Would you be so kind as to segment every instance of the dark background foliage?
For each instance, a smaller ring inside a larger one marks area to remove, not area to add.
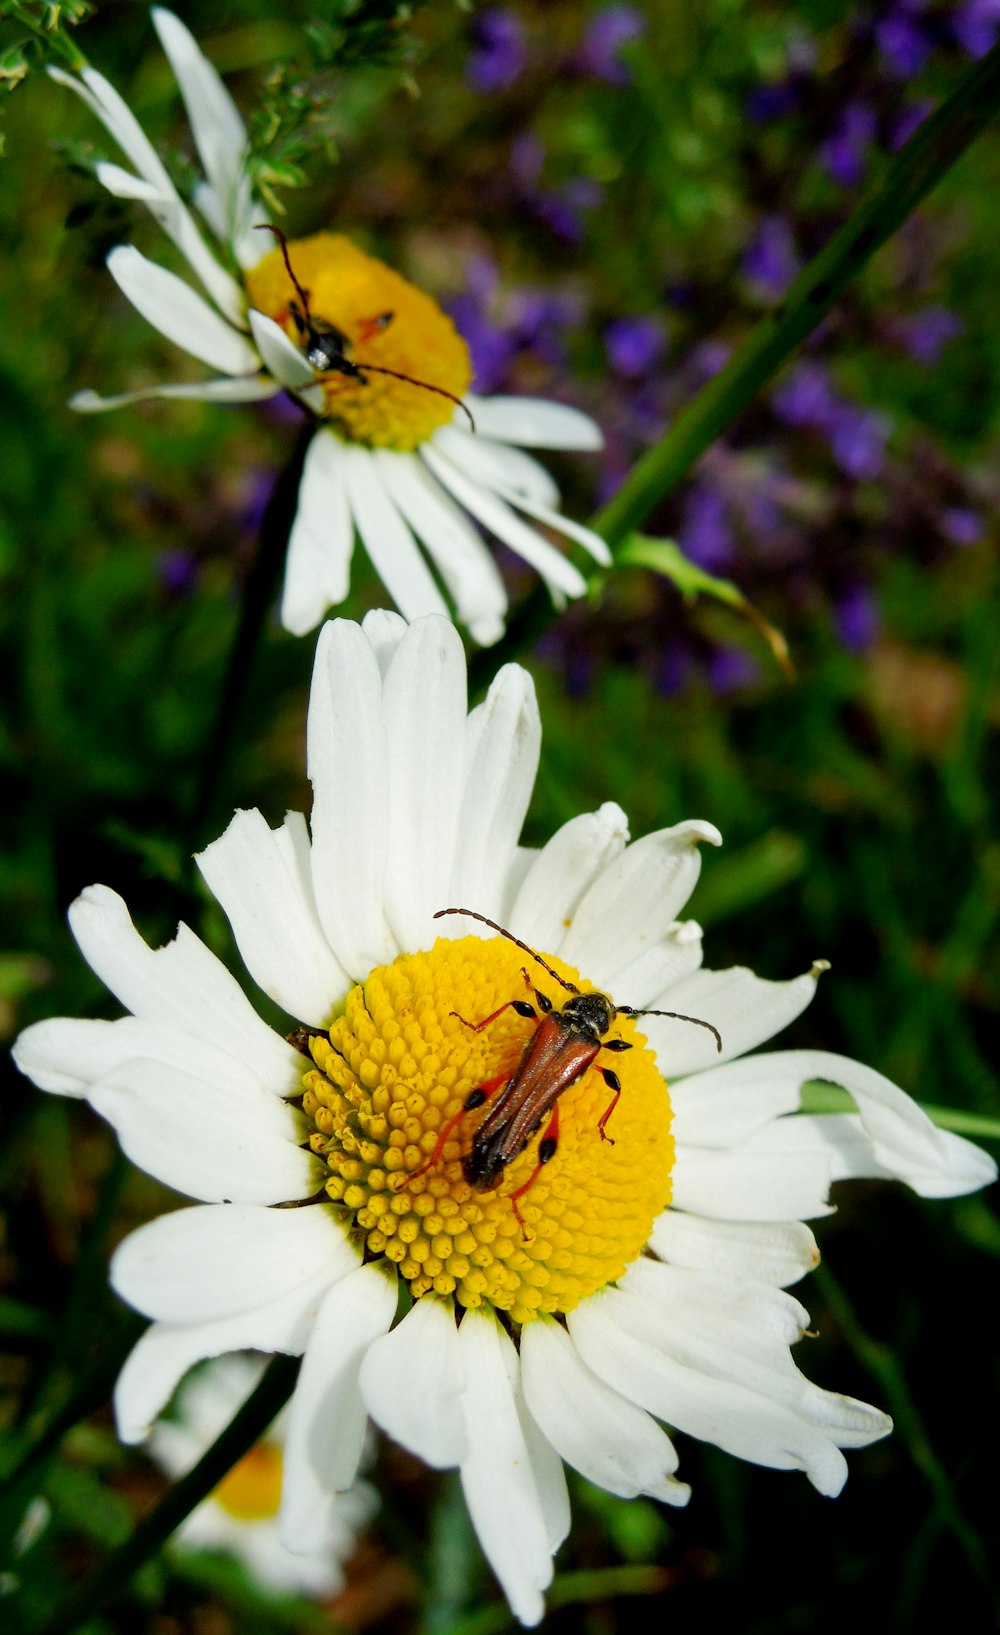
[[[709,960],[785,978],[822,955],[834,968],[787,1042],[840,1050],[880,1068],[924,1102],[996,1119],[1000,849],[995,838],[1000,357],[996,224],[1000,147],[993,131],[973,148],[794,358],[647,523],[706,569],[729,576],[790,641],[798,680],[783,679],[751,625],[711,601],[690,605],[645,570],[623,570],[526,653],[543,702],[544,757],[527,839],[608,797],[626,806],[635,833],[695,815],[724,830],[691,908],[707,927]],[[605,498],[848,213],[894,149],[1000,27],[991,3],[687,0],[599,8],[557,1],[464,11],[438,0],[401,27],[395,6],[327,7],[194,0],[178,7],[255,121],[262,183],[280,191],[289,233],[345,229],[438,295],[471,340],[479,390],[531,392],[581,404],[605,427],[606,456],[557,461],[569,511],[581,517]],[[120,889],[152,941],[185,917],[228,959],[227,930],[188,864],[237,806],[305,809],[303,712],[313,647],[269,624],[248,673],[224,763],[208,762],[213,716],[264,503],[296,437],[291,413],[170,403],[83,420],[64,406],[73,389],[115,390],[199,373],[122,302],[102,262],[125,236],[163,253],[151,222],[101,192],[87,166],[111,145],[70,95],[32,71],[8,100],[0,208],[9,255],[0,267],[0,354],[3,923],[0,1019],[5,1037],[44,1014],[115,1014],[65,930],[66,905],[92,879]],[[875,1184],[838,1188],[837,1213],[818,1228],[825,1268],[803,1290],[818,1336],[802,1342],[802,1365],[818,1382],[880,1403],[898,1421],[894,1438],[856,1455],[840,1501],[821,1500],[800,1477],[753,1469],[680,1438],[689,1511],[618,1501],[578,1483],[550,1627],[603,1633],[648,1618],[682,1631],[714,1622],[749,1635],[842,1627],[853,1616],[920,1631],[943,1609],[969,1629],[993,1628],[997,1366],[991,1334],[1000,1234],[981,1197],[936,1204]],[[5,1078],[0,1323],[7,1465],[39,1430],[90,1412],[33,1472],[52,1521],[1,1583],[38,1616],[149,1508],[161,1479],[141,1455],[116,1447],[105,1398],[135,1324],[106,1291],[106,1258],[116,1240],[172,1200],[115,1157],[110,1133],[86,1108],[41,1096],[11,1070]],[[337,1625],[486,1635],[507,1620],[452,1487],[386,1447],[378,1465],[384,1506],[333,1615]],[[326,1627],[326,1614],[261,1600],[233,1569],[157,1563],[90,1629],[176,1634]],[[186,175],[192,158],[173,85],[142,6],[105,0],[75,36]],[[382,600],[359,554],[347,613]],[[518,564],[504,561],[515,599],[532,588]],[[15,1487],[6,1519],[33,1494]]]

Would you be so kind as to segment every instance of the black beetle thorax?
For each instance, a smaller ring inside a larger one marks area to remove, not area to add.
[[[616,1014],[616,1008],[608,996],[598,992],[575,995],[569,999],[558,1014],[559,1023],[571,1031],[597,1043],[610,1029]]]

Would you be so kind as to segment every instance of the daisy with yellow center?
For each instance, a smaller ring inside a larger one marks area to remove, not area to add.
[[[602,444],[595,422],[567,405],[516,397],[481,399],[470,393],[471,367],[466,343],[432,299],[340,235],[322,233],[277,247],[247,180],[247,135],[235,103],[184,25],[171,12],[156,8],[152,18],[181,90],[204,175],[192,202],[218,248],[210,248],[193,213],[182,200],[158,155],[122,98],[97,70],[49,72],[86,102],[133,166],[100,162],[96,177],[114,196],[144,203],[181,252],[205,294],[127,245],[113,249],[106,264],[124,296],[168,339],[221,374],[208,382],[146,387],[107,398],[81,391],[71,403],[87,413],[158,397],[233,403],[262,400],[288,390],[317,421],[308,450],[286,565],[281,617],[288,630],[303,635],[347,595],[355,532],[404,617],[448,612],[450,603],[477,642],[491,644],[503,631],[508,595],[480,528],[506,544],[539,572],[559,605],[586,589],[582,573],[533,523],[580,543],[602,564],[610,560],[606,545],[594,532],[562,516],[553,478],[523,447],[594,450]]]
[[[685,1503],[671,1427],[762,1465],[803,1471],[822,1493],[836,1494],[847,1475],[843,1449],[867,1444],[891,1428],[880,1410],[818,1388],[797,1371],[790,1349],[809,1327],[807,1311],[786,1292],[819,1258],[806,1218],[827,1214],[830,1183],[855,1175],[897,1177],[928,1197],[973,1191],[994,1177],[994,1165],[975,1145],[937,1129],[900,1089],[855,1061],[820,1051],[753,1052],[809,1004],[821,965],[786,983],[703,967],[699,926],[678,918],[699,874],[699,845],[720,842],[711,824],[689,821],[629,843],[625,815],[614,803],[569,821],[537,852],[518,844],[540,753],[540,728],[530,676],[514,664],[501,669],[484,703],[468,712],[462,642],[448,621],[381,614],[327,625],[320,635],[307,724],[312,819],[291,813],[276,831],[255,811],[242,812],[198,860],[256,984],[288,1017],[288,1038],[264,1023],[233,976],[188,928],[155,952],[144,943],[115,892],[93,885],[71,907],[70,922],[87,961],[130,1013],[116,1022],[53,1020],[28,1029],[16,1046],[17,1063],[43,1090],[86,1098],[111,1123],[131,1160],[195,1202],[138,1229],[115,1252],[111,1277],[120,1295],[153,1320],[120,1375],[115,1406],[123,1440],[143,1439],[185,1373],[199,1360],[242,1348],[304,1355],[289,1414],[279,1527],[287,1548],[306,1554],[321,1545],[333,1495],[353,1485],[370,1421],[435,1468],[457,1467],[477,1534],[519,1620],[536,1624],[569,1516],[564,1462],[613,1493]],[[566,1009],[569,983],[647,1015],[618,1014],[492,1168],[480,1164],[491,1117],[506,1131],[533,1042]],[[800,1111],[801,1085],[818,1078],[846,1088],[855,1113],[812,1117]],[[446,907],[488,916],[526,948],[464,913],[435,918]]]
[[[287,1415],[282,1413],[258,1443],[234,1465],[208,1499],[188,1515],[174,1539],[180,1550],[222,1551],[237,1558],[261,1586],[278,1593],[328,1597],[344,1587],[343,1567],[354,1551],[358,1532],[369,1522],[378,1504],[373,1490],[361,1480],[329,1509],[325,1539],[315,1551],[305,1554],[290,1552],[280,1538],[278,1521],[284,1472],[284,1443]],[[260,1380],[263,1360],[239,1353],[218,1358],[191,1373],[178,1391],[172,1414],[157,1422],[147,1442],[148,1451],[165,1472],[176,1479],[188,1473],[226,1427]]]

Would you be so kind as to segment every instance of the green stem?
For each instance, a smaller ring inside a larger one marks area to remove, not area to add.
[[[714,439],[730,426],[759,391],[810,334],[845,289],[1000,111],[1000,43],[962,75],[951,94],[887,165],[881,182],[802,272],[781,304],[758,323],[725,368],[697,395],[664,437],[639,460],[611,501],[597,514],[592,525],[613,547],[637,529],[687,473]],[[534,640],[548,622],[548,595],[540,585],[521,605],[501,643],[473,660],[469,676],[477,691],[491,674]]]
[[[200,844],[232,746],[234,728],[241,712],[256,649],[278,584],[297,507],[304,462],[314,427],[312,421],[301,428],[291,457],[276,481],[261,522],[257,552],[244,585],[238,622],[226,666],[215,716],[206,746],[199,786],[190,820],[192,844]]]
[[[252,1448],[290,1397],[297,1377],[300,1359],[278,1354],[273,1358],[257,1388],[196,1466],[173,1486],[120,1547],[111,1553],[86,1581],[36,1627],[37,1635],[69,1635],[125,1590],[136,1571],[157,1552],[187,1515],[212,1492],[231,1467]]]

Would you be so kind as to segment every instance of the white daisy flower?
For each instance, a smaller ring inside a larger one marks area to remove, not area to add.
[[[976,1146],[936,1128],[902,1090],[854,1060],[811,1050],[751,1054],[810,1003],[819,967],[787,982],[764,981],[745,969],[703,970],[700,928],[678,918],[699,873],[699,844],[720,842],[710,823],[689,821],[629,843],[625,814],[613,803],[568,822],[538,852],[518,845],[539,758],[540,729],[532,681],[518,665],[502,668],[485,702],[468,713],[461,638],[444,619],[328,623],[319,640],[307,726],[312,822],[293,812],[275,832],[258,811],[243,811],[198,860],[256,984],[301,1027],[287,1040],[263,1022],[232,975],[186,926],[166,948],[149,950],[114,891],[90,886],[69,913],[85,958],[131,1014],[116,1022],[48,1020],[22,1034],[16,1061],[42,1089],[86,1098],[112,1124],[132,1161],[197,1202],[138,1229],[115,1253],[111,1280],[122,1297],[153,1319],[119,1378],[115,1405],[123,1440],[140,1440],[194,1362],[240,1347],[305,1354],[290,1410],[280,1527],[289,1549],[311,1551],[324,1535],[333,1496],[353,1483],[369,1419],[433,1467],[458,1467],[475,1530],[519,1620],[535,1624],[569,1518],[564,1461],[613,1493],[685,1503],[670,1426],[760,1465],[802,1470],[823,1494],[837,1494],[847,1474],[843,1451],[886,1435],[891,1423],[880,1410],[813,1386],[791,1359],[809,1316],[786,1289],[817,1263],[807,1218],[827,1214],[830,1183],[852,1176],[898,1177],[927,1197],[980,1188],[996,1170]],[[510,1153],[479,1137],[542,1023],[538,1012],[567,1003],[566,981],[641,1010],[678,1012],[720,1030],[666,1016],[618,1014],[603,1035],[628,1049],[596,1052],[558,1098],[558,1134],[548,1112]],[[801,1085],[817,1078],[845,1087],[857,1113],[808,1117],[799,1110]],[[435,913],[455,906],[494,918],[551,967],[470,917]]]
[[[340,235],[320,234],[283,247],[257,226],[267,218],[253,198],[247,174],[247,136],[235,103],[187,29],[170,11],[154,9],[152,18],[181,90],[205,176],[194,196],[195,207],[216,243],[211,248],[131,111],[105,77],[88,67],[78,77],[56,68],[49,73],[84,99],[133,167],[99,162],[96,176],[113,195],[144,203],[187,261],[205,295],[128,244],[113,249],[106,265],[125,297],[169,340],[220,373],[199,384],[154,386],[105,398],[86,390],[70,401],[80,411],[105,410],[151,398],[194,398],[227,403],[265,399],[287,390],[320,422],[307,454],[287,560],[281,619],[290,632],[304,634],[347,595],[355,530],[395,603],[407,619],[448,609],[439,581],[475,640],[487,646],[502,634],[508,599],[499,571],[475,524],[508,546],[539,572],[557,603],[584,593],[585,577],[531,522],[578,541],[603,565],[611,560],[603,539],[560,514],[558,489],[546,470],[523,447],[597,450],[602,437],[593,420],[567,405],[516,397],[482,399],[470,394],[471,367],[466,343],[432,299]]]
[[[222,1551],[237,1558],[260,1583],[275,1592],[323,1598],[336,1594],[344,1584],[343,1565],[354,1552],[358,1533],[371,1520],[378,1503],[369,1484],[359,1481],[328,1510],[326,1536],[308,1553],[292,1553],[281,1540],[278,1523],[283,1475],[287,1412],[281,1413],[258,1443],[232,1468],[212,1494],[185,1519],[174,1538],[180,1549]],[[157,1421],[147,1442],[148,1451],[171,1478],[185,1476],[220,1435],[260,1381],[264,1361],[239,1353],[223,1356],[190,1374],[177,1395],[174,1417]]]

